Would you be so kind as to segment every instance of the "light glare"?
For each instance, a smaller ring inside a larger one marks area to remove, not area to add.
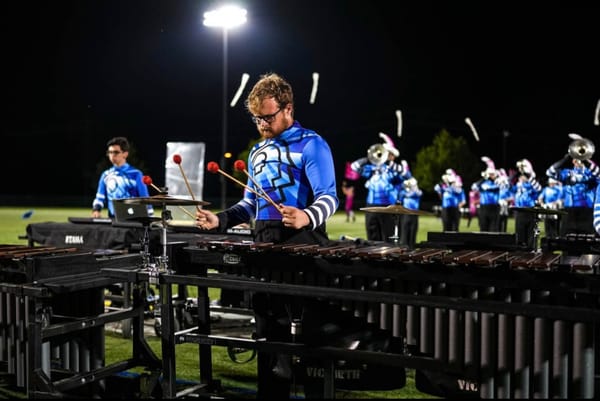
[[[215,10],[205,12],[203,24],[209,27],[221,27],[227,29],[235,27],[244,24],[246,21],[247,10],[236,6],[228,5]]]

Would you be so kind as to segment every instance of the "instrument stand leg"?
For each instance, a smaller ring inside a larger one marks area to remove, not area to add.
[[[144,236],[142,240],[142,260],[143,268],[149,272],[149,284],[158,284],[158,273],[157,268],[155,264],[151,263],[151,257],[149,247],[149,227],[150,223],[149,222],[146,224],[144,224]]]
[[[172,288],[170,283],[160,283],[161,330],[161,345],[163,365],[163,374],[162,389],[164,398],[176,398],[176,361],[175,346],[174,325],[175,317],[172,302]]]
[[[161,212],[162,223],[161,238],[162,254],[159,258],[158,271],[160,273],[170,272],[168,268],[167,242],[167,222],[172,219],[171,211],[163,207],[162,214]]]
[[[142,240],[142,252],[142,258],[143,266],[147,268],[150,264],[149,240],[149,225],[144,224],[144,234]]]
[[[538,252],[537,253],[541,252],[541,248],[539,244],[540,235],[540,231],[539,224],[540,220],[539,215],[536,214],[534,217],[533,239],[533,246],[534,252]]]

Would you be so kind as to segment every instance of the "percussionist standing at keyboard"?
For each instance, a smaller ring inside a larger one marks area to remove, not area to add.
[[[107,150],[106,155],[113,166],[103,172],[100,177],[96,194],[92,206],[92,218],[100,218],[102,209],[106,206],[108,213],[108,217],[113,218],[115,214],[112,200],[136,197],[145,197],[149,196],[147,185],[143,183],[143,173],[138,169],[130,165],[127,161],[129,154],[130,145],[128,139],[124,137],[115,137],[106,142]],[[153,214],[153,207],[148,205],[149,216]]]
[[[300,125],[294,118],[294,104],[292,87],[285,79],[273,72],[262,76],[252,89],[246,101],[246,107],[263,140],[251,149],[248,159],[248,172],[278,206],[276,207],[265,199],[246,189],[242,200],[231,207],[215,214],[207,210],[197,210],[197,224],[199,228],[221,230],[255,219],[255,241],[260,242],[316,244],[326,245],[329,241],[325,228],[326,221],[338,208],[337,190],[333,157],[328,143],[317,133]],[[302,320],[304,334],[311,332],[308,323],[320,309],[316,300],[305,299],[301,302],[295,302],[287,296],[272,294],[256,293],[252,299],[256,320],[258,337],[270,340],[291,341],[290,329],[292,320]],[[258,353],[258,398],[279,399],[290,396],[291,373],[288,358],[278,358],[275,354]],[[260,192],[252,180],[248,180],[247,186]]]

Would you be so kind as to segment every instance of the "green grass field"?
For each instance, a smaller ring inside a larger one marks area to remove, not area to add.
[[[44,208],[22,207],[0,207],[0,244],[27,244],[26,233],[27,224],[45,222],[66,222],[68,217],[89,217],[90,211],[86,208]],[[245,389],[251,393],[255,388],[255,377],[256,369],[255,360],[246,364],[237,364],[232,362],[223,347],[213,347],[213,366],[215,378],[219,378],[226,389]],[[406,387],[391,391],[338,391],[335,398],[369,398],[373,399],[384,398],[392,399],[405,398],[436,398],[430,395],[419,392],[414,385],[414,372],[409,370]],[[327,223],[330,239],[339,239],[341,235],[357,238],[366,239],[363,212],[356,212],[356,222],[347,222],[344,212],[338,212]],[[177,348],[177,379],[197,381],[199,377],[197,344],[179,344]],[[132,342],[118,334],[106,333],[106,364],[121,360],[132,353]],[[435,217],[420,216],[417,242],[425,241],[428,232],[441,231],[441,220]],[[159,339],[150,335],[146,340],[157,355],[161,354]],[[466,227],[467,221],[462,220],[460,231],[476,231],[477,221],[473,221],[470,228]],[[510,218],[507,231],[512,232],[515,222]],[[211,297],[218,298],[218,289],[211,289]],[[190,290],[190,295],[196,295],[193,286]]]

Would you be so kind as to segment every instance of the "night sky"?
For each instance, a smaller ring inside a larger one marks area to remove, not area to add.
[[[239,0],[238,4],[248,8],[248,23],[228,33],[228,102],[233,98],[244,72],[251,78],[237,106],[228,109],[228,144],[235,158],[258,135],[242,102],[261,73],[273,71],[286,77],[295,89],[296,117],[301,124],[320,133],[331,145],[341,180],[344,162],[365,156],[369,146],[380,141],[379,131],[392,136],[404,159],[413,162],[417,151],[428,144],[441,129],[466,138],[475,154],[491,156],[499,167],[513,167],[517,159],[529,158],[539,176],[567,151],[572,131],[599,143],[600,127],[593,122],[600,95],[600,7],[589,2],[521,2],[447,1]],[[108,138],[124,134],[134,143],[139,166],[159,184],[164,181],[166,141],[206,142],[206,161],[221,159],[222,59],[222,30],[203,26],[202,14],[222,3],[196,0],[80,1],[19,2],[5,7],[3,45],[5,101],[3,123],[4,155],[1,159],[4,181],[0,199],[30,203],[51,198],[81,198],[84,206],[91,205]],[[204,198],[210,200],[219,194],[218,178],[208,175],[204,185]],[[316,103],[310,104],[313,71],[320,74]],[[394,110],[402,110],[402,137],[396,137],[397,121]],[[463,120],[469,116],[480,136],[478,143]]]

